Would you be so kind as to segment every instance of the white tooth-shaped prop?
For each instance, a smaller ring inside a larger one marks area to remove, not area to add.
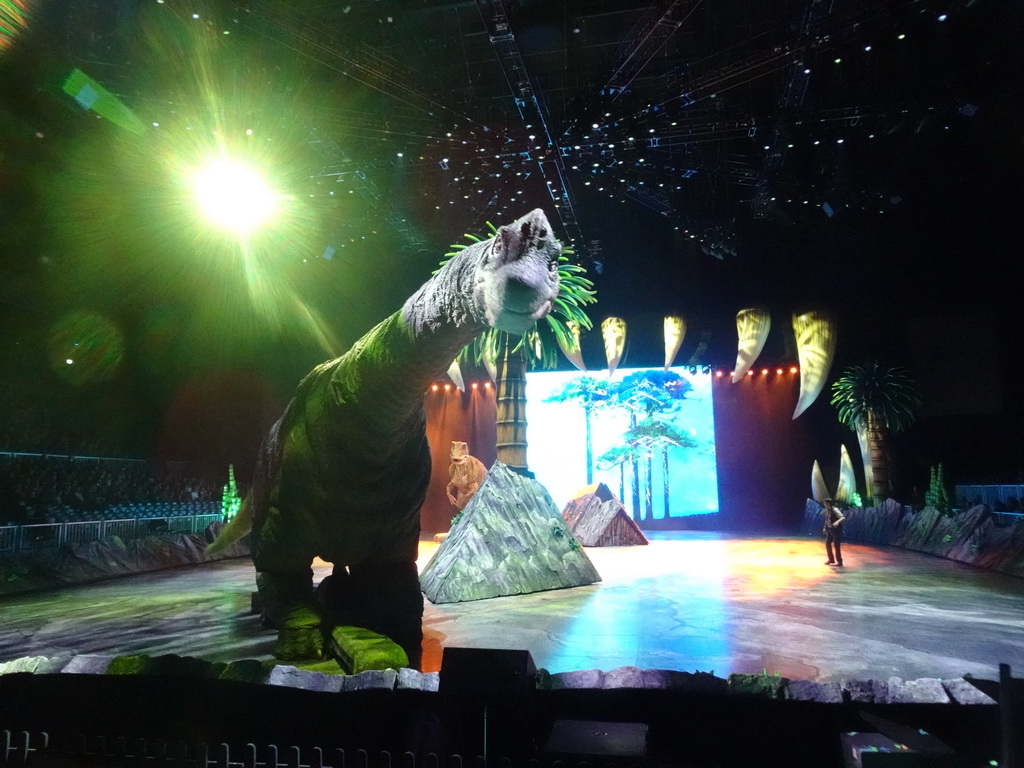
[[[813,464],[811,478],[811,486],[812,498],[822,504],[825,498],[829,498],[829,494],[819,465],[816,459]]]
[[[834,356],[836,344],[836,327],[831,318],[823,312],[813,311],[793,316],[793,328],[795,333],[800,367],[800,391],[797,405],[792,418],[796,419],[815,401],[825,386]]]
[[[539,333],[534,332],[534,333],[526,338],[532,347],[532,352],[535,359],[539,361],[543,360],[543,345]]]
[[[614,317],[608,317],[602,323],[601,327],[608,367],[608,377],[612,376],[622,356],[624,350],[627,328],[626,322],[622,318]]]
[[[481,356],[481,360],[492,382],[497,384],[497,377],[496,360],[494,355],[490,349],[485,349]]]
[[[447,374],[461,391],[465,393],[465,383],[461,373],[461,369],[456,359],[448,369]]]
[[[564,343],[560,335],[556,335],[556,341],[564,356],[580,371],[586,372],[586,368],[581,354],[580,331],[578,324],[569,320],[567,324],[569,332],[568,344]]]
[[[686,324],[684,319],[679,316],[665,316],[664,322],[665,361],[664,366],[666,371],[671,367],[680,348],[685,337],[686,329]]]
[[[764,308],[749,308],[741,310],[737,313],[736,320],[738,343],[737,357],[734,372],[732,376],[732,383],[739,382],[757,360],[763,348],[771,327],[771,320],[770,313]]]
[[[845,445],[841,445],[840,468],[839,480],[835,497],[836,502],[850,503],[856,490],[856,482],[853,465],[848,451]]]

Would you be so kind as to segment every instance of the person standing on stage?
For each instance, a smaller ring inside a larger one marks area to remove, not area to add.
[[[843,563],[841,547],[842,535],[842,524],[845,519],[844,515],[835,507],[831,498],[827,498],[823,501],[825,514],[823,532],[825,536],[825,545],[828,559],[825,564],[842,567]]]

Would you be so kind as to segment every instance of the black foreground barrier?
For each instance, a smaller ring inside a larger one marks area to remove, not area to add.
[[[529,691],[506,698],[494,691],[488,699],[412,690],[378,690],[326,693],[231,681],[156,675],[143,677],[60,674],[15,674],[0,676],[0,765],[166,766],[244,768],[324,766],[339,768],[624,768],[636,766],[766,766],[921,765],[1004,766],[999,706],[911,704],[829,704],[739,696],[714,696],[646,689]],[[874,746],[884,742],[876,723],[886,722],[944,748],[932,754],[914,752],[903,745],[892,754]],[[843,751],[843,744],[861,744],[863,756]],[[878,735],[850,742],[847,733]]]

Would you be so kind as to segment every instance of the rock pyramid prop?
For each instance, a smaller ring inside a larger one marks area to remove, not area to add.
[[[648,545],[648,540],[634,520],[629,515],[621,502],[604,482],[583,487],[567,504],[563,510],[562,515],[573,534],[583,546],[621,546]]]
[[[536,480],[519,475],[500,462],[495,462],[483,484],[454,523],[449,533],[420,576],[421,589],[432,603],[450,603],[587,585],[600,581],[600,576],[563,519],[547,490]]]

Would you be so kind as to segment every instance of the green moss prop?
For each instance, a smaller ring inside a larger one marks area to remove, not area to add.
[[[340,626],[334,628],[331,635],[331,651],[343,668],[353,675],[370,670],[398,669],[409,666],[409,659],[405,651],[387,637],[363,628],[350,626]]]

